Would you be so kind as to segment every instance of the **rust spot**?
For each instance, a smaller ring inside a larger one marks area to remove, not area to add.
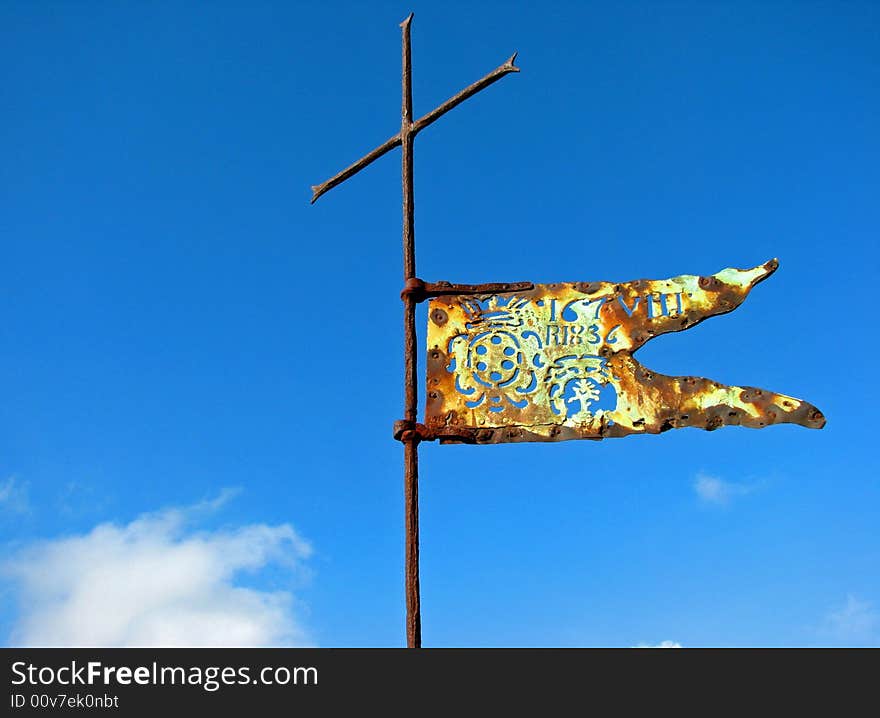
[[[600,290],[603,284],[599,282],[580,282],[573,285],[580,292],[587,294],[592,294]]]
[[[432,320],[436,325],[441,326],[446,325],[448,318],[447,312],[442,309],[438,307],[432,310],[430,314]]]
[[[723,285],[716,276],[701,276],[698,281],[698,285],[701,289],[706,290],[715,290]]]

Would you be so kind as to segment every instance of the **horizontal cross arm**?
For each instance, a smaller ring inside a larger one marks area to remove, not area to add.
[[[436,108],[414,122],[412,128],[413,135],[417,133],[478,92],[510,73],[519,72],[520,68],[514,65],[517,53],[514,53],[508,60],[497,68],[458,93]]]
[[[410,132],[413,136],[434,122],[442,116],[478,92],[492,84],[507,74],[521,71],[514,64],[517,53],[514,53],[508,60],[497,68],[452,97],[438,107],[412,123]],[[398,133],[360,159],[325,182],[311,187],[313,194],[310,202],[313,203],[326,192],[340,184],[391,150],[401,145],[401,134]]]
[[[314,203],[318,198],[331,189],[338,185],[388,152],[401,144],[400,134],[398,133],[360,159],[325,182],[311,187],[313,195],[309,203]]]

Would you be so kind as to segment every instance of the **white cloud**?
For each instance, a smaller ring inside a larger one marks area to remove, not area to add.
[[[241,574],[281,563],[296,577],[304,575],[303,561],[311,554],[311,547],[287,524],[272,526],[257,524],[227,530],[199,531],[192,526],[193,520],[216,509],[232,495],[226,491],[216,499],[191,507],[144,514],[126,525],[103,523],[85,534],[36,543],[25,548],[3,565],[3,574],[12,581],[22,606],[10,640],[16,646],[130,647],[135,646],[233,646],[238,647],[306,645],[310,643],[296,611],[297,605],[290,592],[261,590],[241,585]]]
[[[846,602],[842,607],[831,611],[826,615],[824,624],[820,632],[836,641],[851,645],[875,644],[880,642],[880,614],[871,602],[862,600],[853,595],[848,595]]]
[[[27,485],[21,482],[14,476],[10,476],[4,481],[0,482],[0,508],[16,513],[27,513],[29,510],[29,504],[27,492]]]
[[[727,505],[734,499],[752,493],[756,487],[750,484],[730,482],[707,474],[699,473],[693,483],[693,488],[702,502],[715,505]]]
[[[657,644],[641,643],[638,644],[633,648],[682,648],[681,644],[675,641],[669,640],[664,640]]]

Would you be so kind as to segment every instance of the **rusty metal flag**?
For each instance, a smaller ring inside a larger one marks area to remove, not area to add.
[[[709,317],[737,309],[755,285],[772,274],[779,265],[775,259],[749,270],[727,269],[710,276],[685,275],[665,280],[641,280],[623,283],[597,282],[532,285],[525,291],[433,297],[429,309],[425,438],[437,438],[443,443],[490,443],[598,439],[644,433],[656,434],[673,428],[692,427],[713,430],[727,424],[761,428],[772,424],[792,423],[811,428],[823,428],[826,419],[816,407],[799,399],[751,387],[726,386],[704,378],[663,376],[642,366],[632,354],[654,336],[688,329]]]

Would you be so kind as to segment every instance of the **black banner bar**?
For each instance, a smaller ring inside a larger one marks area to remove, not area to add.
[[[419,651],[392,649],[3,649],[7,692],[0,700],[0,716],[51,712],[129,716],[226,715],[373,715],[376,710],[398,708],[466,710],[478,702],[494,709],[539,706],[538,716],[605,705],[600,715],[614,715],[637,708],[660,711],[698,704],[714,712],[721,705],[765,706],[774,700],[787,707],[807,701],[814,708],[827,698],[836,715],[862,692],[867,698],[873,695],[880,653],[870,650],[754,650],[692,649],[676,650],[590,649],[434,649]],[[712,704],[699,703],[710,695]]]

